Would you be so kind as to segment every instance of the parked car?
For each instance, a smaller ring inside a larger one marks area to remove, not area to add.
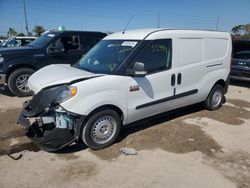
[[[233,41],[233,56],[232,61],[230,78],[232,79],[239,80],[250,81],[250,40],[239,40],[237,41]]]
[[[74,64],[92,47],[104,37],[107,35],[105,33],[97,32],[73,31],[53,31],[55,30],[47,32],[29,44],[25,47],[19,48],[4,48],[0,49],[0,85],[5,86],[7,85],[9,89],[14,95],[21,96],[28,96],[32,94],[32,93],[27,86],[27,81],[31,74],[32,74],[37,70],[45,66],[52,64]]]
[[[26,101],[17,122],[27,129],[27,136],[37,145],[44,150],[51,151],[60,149],[74,142],[82,140],[87,146],[93,149],[101,149],[114,143],[120,132],[122,126],[153,115],[196,103],[203,102],[206,108],[210,110],[215,110],[221,107],[228,87],[232,46],[230,34],[222,32],[160,29],[142,29],[112,34],[106,37],[87,53],[74,67],[67,65],[50,65],[38,71],[29,78],[28,85],[35,94],[31,100]],[[29,118],[37,120],[31,123]]]
[[[29,44],[31,42],[37,38],[38,37],[24,36],[25,37],[17,36],[13,36],[15,37],[11,37],[2,43],[0,44],[0,48],[15,47],[25,46]]]

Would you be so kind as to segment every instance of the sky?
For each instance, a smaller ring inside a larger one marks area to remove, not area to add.
[[[47,30],[61,26],[65,26],[66,29],[73,30],[90,30],[107,32],[108,31],[122,31],[133,14],[133,18],[128,26],[128,29],[147,28],[157,27],[159,17],[159,26],[166,28],[189,29],[194,29],[215,30],[216,28],[221,31],[230,31],[233,26],[237,25],[250,23],[250,0],[146,0],[98,0],[93,0],[89,1],[85,0],[25,0],[28,20],[29,30],[33,29],[34,25],[41,25]],[[18,32],[25,32],[25,23],[23,5],[23,0],[0,0],[0,35],[5,35],[9,27],[13,27]]]

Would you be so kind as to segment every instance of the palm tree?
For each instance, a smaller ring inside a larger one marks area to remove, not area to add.
[[[15,29],[10,27],[7,33],[7,34],[9,37],[14,36],[18,35],[17,34],[17,31],[16,33]]]
[[[45,28],[44,30],[43,26],[39,25],[35,25],[33,31],[34,32],[36,36],[41,36],[42,33],[45,32]]]
[[[245,26],[244,24],[244,31],[246,35],[249,35],[250,33],[250,24],[246,24]]]
[[[243,29],[243,25],[236,25],[238,26],[234,26],[231,30],[231,32],[235,35],[240,35]]]

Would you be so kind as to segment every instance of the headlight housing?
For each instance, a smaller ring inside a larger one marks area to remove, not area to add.
[[[77,92],[77,87],[73,86],[66,86],[68,87],[64,87],[66,88],[60,92],[57,97],[56,101],[57,103],[61,103],[66,101],[75,96],[76,96]]]

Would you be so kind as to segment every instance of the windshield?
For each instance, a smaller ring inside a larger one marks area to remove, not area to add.
[[[46,33],[36,39],[27,45],[30,46],[39,47],[43,45],[45,45],[52,39],[58,35],[57,33],[52,33],[48,32],[50,33]]]
[[[116,70],[124,61],[131,53],[139,41],[117,40],[102,40],[96,45],[81,59],[80,60],[76,66],[76,67],[90,72],[110,74]]]

